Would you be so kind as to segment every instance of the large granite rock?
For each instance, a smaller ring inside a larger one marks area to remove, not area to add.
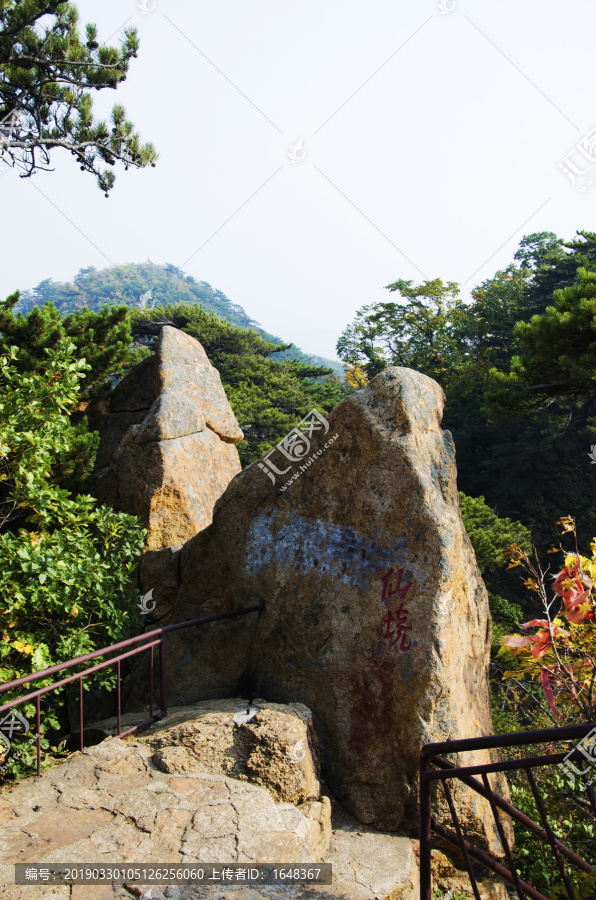
[[[404,368],[388,368],[362,390],[343,401],[326,420],[311,415],[275,452],[236,476],[216,505],[212,524],[179,550],[178,590],[169,621],[184,621],[265,601],[265,612],[172,633],[168,638],[168,690],[171,703],[188,703],[210,697],[257,696],[281,703],[300,702],[312,709],[323,766],[332,790],[359,821],[387,829],[417,827],[417,779],[420,746],[425,743],[488,734],[492,731],[487,682],[491,628],[487,594],[459,511],[453,439],[439,428],[444,400],[440,386],[426,376]],[[479,797],[464,801],[453,788],[468,832],[494,847],[498,842],[487,805]],[[476,753],[475,761],[491,761],[488,753]]]
[[[210,523],[214,504],[241,467],[234,444],[244,436],[231,410],[216,369],[212,366],[199,342],[172,326],[165,326],[160,333],[155,354],[134,367],[120,383],[106,411],[105,403],[90,410],[91,424],[101,435],[96,464],[95,497],[119,510],[137,515],[149,530],[147,549],[156,550],[184,542]]]

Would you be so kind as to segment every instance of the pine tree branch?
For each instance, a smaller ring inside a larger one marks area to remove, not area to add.
[[[29,18],[14,23],[16,24],[11,28],[7,27],[1,32],[2,36],[15,36],[22,32],[25,28],[32,27],[42,15],[48,15],[55,14],[57,7],[61,4],[58,2],[47,2],[44,7],[38,8],[33,12]],[[55,33],[53,28],[50,34]]]
[[[29,150],[62,146],[74,153],[80,153],[89,147],[94,147],[104,150],[117,159],[135,164],[132,157],[126,157],[118,150],[114,150],[98,139],[74,143],[64,139],[50,138],[37,138],[32,141],[8,141],[4,142],[0,137],[0,150],[6,143],[5,149],[9,150],[14,149],[18,149]]]
[[[595,380],[595,379],[588,376],[583,377],[579,376],[575,376],[564,380],[522,387],[523,393],[544,390],[549,390],[556,387],[563,387],[571,385],[577,385],[578,387],[584,385],[593,385]]]
[[[7,64],[12,64],[20,68],[27,68],[21,63],[31,63],[32,66],[37,66],[42,69],[63,68],[72,66],[89,67],[93,67],[97,69],[113,69],[122,68],[123,64],[121,59],[114,63],[102,63],[94,60],[86,61],[80,61],[68,59],[45,60],[41,58],[22,55],[19,54],[9,58],[4,62]],[[86,87],[94,87],[94,85],[87,82]]]

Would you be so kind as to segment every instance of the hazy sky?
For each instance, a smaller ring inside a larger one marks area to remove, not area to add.
[[[570,239],[577,229],[595,229],[596,184],[580,190],[596,172],[596,152],[589,136],[596,123],[592,65],[596,15],[594,0],[366,0],[301,0],[78,0],[81,22],[96,21],[100,40],[117,42],[124,26],[138,27],[142,47],[122,87],[96,95],[95,110],[105,116],[115,101],[122,102],[143,138],[154,142],[161,157],[155,169],[118,171],[109,200],[67,153],[55,156],[56,170],[22,181],[12,170],[0,176],[1,220],[0,295],[33,287],[43,279],[70,280],[81,267],[145,261],[170,262],[225,293],[267,329],[313,353],[335,357],[335,341],[361,305],[392,297],[383,286],[397,279],[443,278],[461,283],[463,297],[475,285],[509,263],[522,235],[546,229]],[[584,152],[573,148],[585,137]],[[576,183],[559,168],[562,162]]]

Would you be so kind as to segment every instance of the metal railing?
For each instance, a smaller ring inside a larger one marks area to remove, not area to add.
[[[97,658],[133,646],[133,649],[123,653],[17,698],[0,706],[0,716],[6,711],[27,702],[36,701],[36,725],[37,775],[41,774],[41,716],[40,697],[78,680],[79,684],[79,708],[80,750],[84,748],[83,695],[83,678],[113,665],[117,665],[117,711],[118,737],[122,737],[165,717],[167,712],[166,653],[166,635],[174,631],[257,612],[264,610],[264,603],[233,611],[174,624],[155,629],[76,658],[0,685],[0,694],[60,673]],[[150,651],[149,707],[150,717],[123,731],[121,725],[121,662],[145,651]],[[154,668],[154,648],[159,646],[160,698],[160,711],[153,714]]]
[[[510,760],[480,765],[458,766],[442,755],[492,749],[522,747],[537,744],[579,740],[589,734],[596,724],[576,726],[427,744],[421,749],[420,777],[420,900],[431,900],[432,890],[431,861],[431,841],[433,833],[459,849],[462,854],[475,898],[481,900],[477,881],[471,862],[472,858],[513,886],[520,900],[527,896],[537,900],[549,900],[542,893],[519,876],[513,851],[508,842],[499,814],[500,810],[539,838],[550,849],[569,900],[577,900],[564,861],[570,862],[586,873],[595,872],[594,867],[580,857],[555,835],[549,822],[545,805],[537,786],[532,769],[585,758],[579,750]],[[503,849],[507,867],[496,857],[466,840],[448,783],[452,779],[457,779],[484,798],[488,800]],[[490,788],[488,774],[513,770],[524,770],[542,825],[537,824]],[[452,820],[453,830],[432,816],[431,784],[437,780],[441,782]],[[592,813],[596,822],[596,798],[587,776],[583,773],[584,786]],[[481,775],[482,781],[477,780],[474,775]]]

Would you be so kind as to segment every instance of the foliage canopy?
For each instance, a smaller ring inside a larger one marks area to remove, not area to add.
[[[25,178],[40,170],[49,170],[53,154],[60,149],[70,152],[82,170],[94,174],[100,188],[107,197],[115,181],[113,168],[119,160],[125,168],[155,165],[157,154],[151,142],[143,144],[121,105],[114,105],[111,115],[111,126],[94,118],[92,92],[117,87],[126,78],[131,60],[138,55],[139,41],[135,28],[126,29],[121,47],[111,47],[98,42],[96,25],[85,25],[85,37],[81,36],[78,27],[78,12],[74,4],[55,0],[1,0],[0,5],[0,149]]]
[[[6,682],[83,654],[110,643],[141,622],[133,604],[139,593],[128,588],[131,572],[141,552],[146,534],[135,517],[97,506],[92,496],[76,495],[56,483],[55,473],[64,457],[70,455],[76,435],[68,416],[78,401],[79,381],[84,377],[87,363],[75,356],[75,346],[60,340],[55,348],[46,350],[47,362],[44,373],[18,371],[18,351],[12,346],[0,356],[0,651],[0,681]],[[42,733],[58,727],[54,699],[50,698],[53,705],[44,707]],[[106,669],[95,677],[94,683],[108,689],[113,682],[113,675]],[[28,704],[20,710],[27,716],[34,715],[34,704]],[[5,694],[4,700],[16,699]]]

